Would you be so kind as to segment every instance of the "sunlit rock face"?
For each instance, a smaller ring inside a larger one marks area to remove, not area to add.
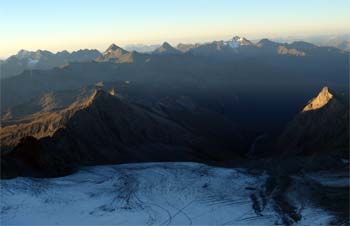
[[[345,100],[336,92],[330,94],[328,87],[324,87],[321,91],[315,98],[311,99],[301,112],[295,116],[295,117],[286,127],[279,139],[278,145],[277,149],[287,154],[305,154],[328,153],[337,153],[342,155],[348,153],[349,147],[349,107]]]
[[[318,95],[318,96],[310,100],[308,104],[304,107],[303,112],[319,109],[326,105],[333,97],[333,96],[329,91],[328,87],[324,87]]]

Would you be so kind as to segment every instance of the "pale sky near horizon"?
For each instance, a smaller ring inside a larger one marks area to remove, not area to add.
[[[167,40],[172,44],[227,39],[235,34],[246,37],[249,39],[279,37],[294,35],[307,35],[330,34],[350,32],[350,0],[291,0],[287,1],[277,0],[140,0],[18,0],[11,1],[0,0],[0,57],[3,58],[16,53],[21,49],[33,50],[44,49],[54,52],[65,49],[70,51],[83,48],[95,48],[104,51],[112,42],[121,45],[140,43],[147,44],[157,44]]]

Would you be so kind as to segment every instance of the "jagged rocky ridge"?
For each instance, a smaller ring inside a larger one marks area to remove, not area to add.
[[[333,154],[340,153],[346,157],[349,149],[349,107],[347,98],[333,93],[325,86],[316,97],[310,100],[300,113],[296,115],[294,119],[289,123],[279,139],[277,148],[286,155],[297,154],[314,154],[328,152]]]
[[[68,107],[58,111],[50,112],[43,116],[28,123],[23,123],[14,127],[4,127],[2,134],[9,130],[7,135],[2,137],[2,145],[6,144],[14,148],[2,153],[2,167],[3,177],[11,177],[19,175],[46,176],[58,176],[67,174],[80,165],[90,165],[112,163],[141,162],[154,161],[200,161],[217,160],[227,158],[234,158],[238,156],[237,150],[228,148],[212,140],[205,139],[205,133],[196,132],[195,128],[189,128],[196,124],[189,124],[185,127],[171,119],[170,115],[130,103],[129,101],[108,93],[100,89],[83,101],[75,102]],[[232,140],[239,139],[232,136]]]
[[[11,56],[2,62],[0,62],[0,78],[5,78],[17,75],[21,73],[26,70],[45,70],[60,66],[66,64],[70,62],[76,62],[91,61],[95,59],[102,54],[97,50],[82,49],[77,51],[69,52],[65,50],[60,52],[54,53],[45,50],[29,51],[25,50],[21,50],[15,55]]]
[[[27,115],[23,121],[23,115],[16,118],[17,110],[13,110],[15,122],[8,121],[9,125],[1,129],[3,177],[11,177],[19,175],[50,176],[57,176],[67,174],[80,165],[154,161],[206,161],[211,160],[220,161],[234,160],[248,152],[253,136],[244,135],[244,131],[240,130],[218,114],[205,110],[199,110],[195,103],[188,99],[181,98],[177,99],[169,98],[160,100],[154,103],[148,103],[138,100],[142,105],[132,102],[116,93],[113,87],[96,84],[109,92],[101,90],[85,89],[69,93],[72,98],[63,102],[59,94],[51,93],[45,103],[37,113]],[[311,100],[305,108],[290,122],[278,141],[279,154],[295,155],[300,154],[320,153],[331,150],[334,152],[347,150],[349,141],[348,128],[348,106],[344,105],[343,99],[333,94],[325,86],[318,96]],[[57,109],[48,107],[52,105],[62,107]],[[37,98],[42,101],[42,97]]]
[[[322,55],[331,55],[335,56],[339,54],[348,54],[344,51],[333,47],[321,47],[309,43],[298,41],[290,44],[274,42],[267,39],[263,39],[256,44],[243,37],[235,36],[231,40],[225,41],[215,41],[208,43],[186,44],[178,44],[176,49],[167,42],[165,42],[150,53],[140,53],[136,51],[128,51],[114,44],[113,44],[102,54],[97,50],[90,50],[86,49],[71,52],[65,51],[58,52],[55,54],[45,50],[29,51],[25,50],[21,50],[16,54],[3,61],[0,61],[1,67],[1,78],[5,78],[20,74],[25,70],[39,69],[44,70],[63,65],[72,62],[90,61],[95,60],[99,62],[129,63],[138,62],[143,62],[149,59],[149,55],[176,55],[186,53],[191,55],[208,57],[221,60],[238,59],[249,57],[264,56],[272,57],[280,55],[300,57],[305,56],[322,57]]]

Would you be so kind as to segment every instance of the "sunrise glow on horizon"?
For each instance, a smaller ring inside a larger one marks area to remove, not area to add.
[[[227,39],[236,34],[252,39],[279,37],[284,36],[303,36],[321,34],[327,34],[350,33],[350,26],[349,1],[343,0],[278,1],[274,0],[262,1],[255,0],[241,1],[221,0],[215,1],[203,0],[187,1],[183,0],[171,1],[152,0],[148,1],[135,0],[127,1],[119,1],[105,0],[99,1],[85,0],[75,0],[47,1],[41,0],[23,1],[2,1],[0,9],[0,19],[2,23],[0,47],[0,57],[4,58],[16,53],[20,49],[34,50],[45,49],[56,52],[65,49],[69,51],[84,48],[103,50],[111,43],[122,45],[142,43],[147,44],[158,44],[164,41],[174,44]]]

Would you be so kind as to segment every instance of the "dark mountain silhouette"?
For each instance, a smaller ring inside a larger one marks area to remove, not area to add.
[[[162,106],[166,111],[157,111],[133,104],[126,100],[108,93],[102,90],[98,90],[82,101],[75,102],[67,108],[41,116],[29,123],[20,124],[18,128],[13,129],[10,143],[16,140],[15,136],[22,137],[17,143],[12,151],[2,152],[2,159],[4,167],[11,165],[16,169],[3,168],[3,172],[13,175],[30,175],[57,176],[69,173],[75,167],[79,165],[113,163],[156,161],[202,161],[225,158],[233,158],[239,154],[232,149],[228,149],[221,145],[205,138],[205,132],[197,133],[196,123],[186,123],[187,117],[181,117],[186,126],[171,119],[170,114],[174,115],[178,111],[174,111],[170,108],[177,108],[175,104],[169,108]],[[230,133],[231,139],[235,140],[239,133]],[[2,144],[9,144],[6,139],[2,139]],[[203,117],[197,114],[197,117]]]
[[[347,98],[335,94],[329,91],[328,87],[324,87],[321,91],[315,98],[311,99],[303,109],[288,125],[279,139],[278,148],[285,154],[312,154],[325,152],[329,152],[329,154],[342,153],[347,153],[349,149],[349,107]]]
[[[101,55],[100,51],[94,50],[83,49],[83,50],[74,51],[70,53],[67,51],[58,52],[55,54],[51,52],[44,50],[38,50],[34,52],[33,51],[21,50],[15,55],[11,56],[5,60],[1,64],[1,78],[11,77],[19,74],[26,70],[37,69],[45,70],[60,66],[66,64],[70,62],[75,62],[90,61],[95,59]]]
[[[139,107],[133,106],[103,91],[98,90],[89,98],[77,105],[70,107],[70,113],[68,117],[65,110],[58,112],[55,116],[55,121],[48,118],[53,115],[46,116],[44,120],[48,119],[45,123],[50,123],[57,124],[58,128],[49,137],[38,139],[28,137],[23,138],[16,148],[9,154],[2,158],[3,162],[13,158],[17,165],[24,165],[33,171],[38,170],[42,173],[52,176],[67,172],[65,170],[82,163],[117,163],[129,161],[164,160],[169,160],[177,156],[181,156],[190,158],[190,154],[184,154],[184,152],[191,152],[190,146],[190,142],[194,140],[183,128]],[[22,167],[15,168],[20,175],[26,172],[21,172]],[[32,155],[31,159],[26,155]],[[28,154],[26,150],[30,150]]]

